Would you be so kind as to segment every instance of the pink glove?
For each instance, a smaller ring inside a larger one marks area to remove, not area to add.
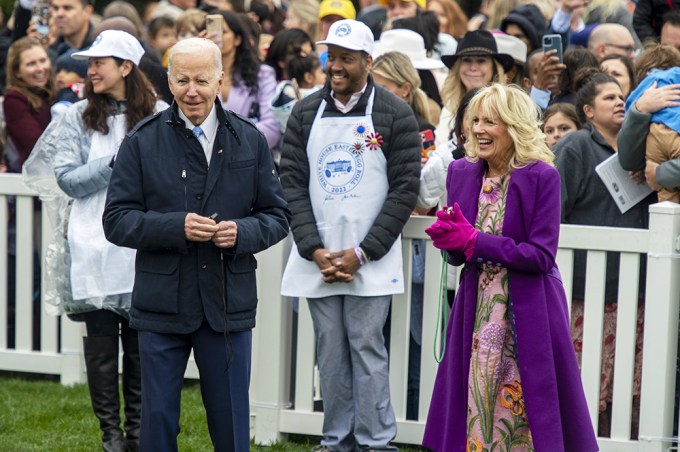
[[[425,231],[433,240],[433,245],[439,249],[457,252],[464,252],[467,260],[470,260],[473,254],[478,232],[467,220],[463,215],[458,204],[454,203],[453,213],[444,211],[437,212],[438,220],[429,228]]]
[[[438,239],[443,239],[454,227],[454,212],[452,208],[445,205],[441,211],[437,211],[436,215],[438,219],[428,228],[425,231],[433,240]]]

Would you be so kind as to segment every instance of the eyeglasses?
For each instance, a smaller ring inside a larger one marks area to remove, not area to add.
[[[628,54],[631,55],[635,55],[636,51],[635,47],[631,46],[626,46],[615,44],[606,43],[603,45],[616,48],[624,51]]]

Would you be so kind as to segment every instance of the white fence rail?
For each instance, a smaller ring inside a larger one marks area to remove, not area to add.
[[[568,300],[571,296],[572,265],[574,249],[588,250],[585,301],[582,374],[592,422],[597,426],[606,252],[621,252],[611,434],[609,438],[598,438],[602,451],[667,451],[673,444],[676,365],[680,290],[680,204],[663,203],[650,207],[650,230],[562,226],[558,258]],[[280,280],[289,248],[286,242],[258,255],[259,309],[253,344],[253,367],[251,389],[253,432],[256,442],[267,444],[282,439],[288,433],[321,435],[322,413],[315,410],[316,378],[314,363],[314,335],[306,300],[300,300],[296,323],[291,300],[280,296]],[[82,348],[83,326],[67,319],[47,316],[40,305],[40,312],[33,313],[34,195],[23,186],[20,175],[0,175],[0,249],[7,250],[8,198],[16,196],[16,300],[8,300],[7,292],[9,259],[6,252],[0,253],[0,370],[60,375],[63,384],[85,382]],[[405,294],[394,297],[391,311],[390,384],[393,405],[398,422],[397,443],[420,444],[437,367],[433,354],[441,257],[427,240],[419,408],[417,421],[406,420],[410,311],[410,283]],[[646,298],[639,439],[630,440],[633,391],[633,375],[639,266],[642,255],[647,255]],[[433,221],[426,217],[413,217],[404,230],[403,250],[405,275],[411,274],[412,239],[427,239],[423,229]],[[50,232],[49,219],[42,214],[42,245],[46,244]],[[187,378],[198,378],[193,361],[187,371]],[[40,320],[39,331],[34,331],[35,316]]]

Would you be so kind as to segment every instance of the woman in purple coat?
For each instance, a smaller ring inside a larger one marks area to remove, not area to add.
[[[566,297],[555,262],[560,224],[560,177],[552,164],[553,158],[538,125],[539,111],[529,97],[517,87],[495,84],[481,90],[472,100],[467,110],[466,122],[471,130],[466,146],[467,158],[455,161],[449,167],[447,180],[448,204],[454,206],[437,213],[438,219],[427,231],[437,248],[448,251],[449,262],[455,265],[465,264],[459,289],[448,324],[445,356],[439,367],[422,444],[436,451],[573,451],[586,452],[598,450],[571,341]]]

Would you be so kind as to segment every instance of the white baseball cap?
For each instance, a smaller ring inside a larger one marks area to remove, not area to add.
[[[407,55],[416,69],[427,70],[443,68],[446,67],[441,60],[427,57],[424,41],[421,35],[411,30],[405,29],[393,29],[382,32],[380,40],[376,42],[373,54],[374,59],[385,53],[393,51],[397,51]]]
[[[145,51],[139,41],[133,35],[121,30],[105,30],[99,34],[89,49],[72,54],[72,58],[77,59],[83,59],[105,57],[115,57],[132,61],[137,67]]]
[[[326,39],[315,44],[333,45],[355,51],[363,51],[371,55],[374,47],[374,37],[369,27],[362,22],[350,19],[345,19],[334,22],[330,28]]]

